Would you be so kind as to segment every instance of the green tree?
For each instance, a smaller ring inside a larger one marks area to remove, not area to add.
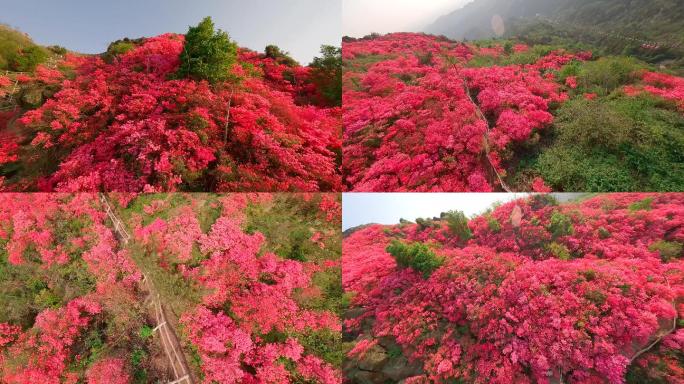
[[[329,105],[340,106],[342,101],[342,55],[341,48],[324,44],[321,48],[321,57],[315,57],[313,61],[310,65],[312,69],[311,78],[316,87]]]
[[[294,67],[299,65],[297,61],[290,56],[289,53],[282,50],[276,45],[269,45],[265,47],[265,56],[274,60],[279,63],[290,67]]]
[[[231,67],[236,62],[237,50],[237,45],[231,41],[227,33],[221,30],[215,30],[214,23],[210,17],[206,17],[195,27],[190,27],[185,37],[185,45],[180,57],[181,63],[178,72],[178,76],[207,81],[213,84],[232,78]]]

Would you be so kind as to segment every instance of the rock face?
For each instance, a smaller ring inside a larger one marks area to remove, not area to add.
[[[362,358],[358,359],[347,359],[343,364],[344,376],[348,379],[350,383],[361,384],[379,384],[402,383],[407,378],[423,374],[422,366],[420,362],[409,362],[407,358],[403,355],[401,347],[390,337],[380,338],[377,344],[368,350]],[[358,339],[363,338],[360,335]]]
[[[20,97],[21,103],[22,106],[29,109],[34,109],[40,107],[43,103],[44,100],[43,89],[35,87],[30,87],[23,90]]]

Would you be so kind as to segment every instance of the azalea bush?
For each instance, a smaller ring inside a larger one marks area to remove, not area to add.
[[[682,180],[668,174],[665,169],[681,169],[681,161],[675,149],[684,143],[677,133],[682,122],[681,105],[681,78],[647,70],[648,66],[630,58],[616,57],[594,58],[591,52],[571,52],[560,47],[527,45],[493,41],[465,43],[425,34],[393,33],[343,41],[344,137],[343,175],[345,188],[350,191],[499,191],[508,189],[544,192],[551,189],[570,191],[681,191]],[[642,94],[652,96],[651,101],[638,107],[630,98]],[[605,147],[585,146],[587,139],[595,137],[605,143]],[[612,126],[625,134],[615,140]],[[622,170],[615,169],[618,163],[624,166]],[[610,110],[599,114],[595,109]],[[662,143],[673,143],[663,149]]]
[[[329,384],[342,382],[340,367],[344,355],[339,317],[344,305],[341,288],[339,219],[320,208],[340,203],[339,195],[301,194],[294,195],[242,194],[216,196],[200,194],[172,195],[142,195],[128,203],[122,215],[132,226],[135,245],[133,256],[144,268],[172,310],[179,315],[180,334],[187,349],[196,353],[197,359],[193,364],[205,383],[294,383],[305,382]]]
[[[2,145],[14,145],[9,157],[0,159],[0,175],[5,176],[4,188],[12,190],[153,192],[158,191],[328,191],[340,189],[341,114],[339,108],[324,106],[323,96],[328,90],[320,87],[326,75],[314,67],[290,66],[262,54],[238,47],[207,20],[185,35],[167,34],[143,39],[121,41],[102,57],[67,54],[54,70],[40,65],[32,75],[22,75],[22,88],[37,95],[38,107],[25,112],[16,123],[22,135],[11,140],[2,138]],[[211,49],[198,43],[206,39],[216,46]],[[209,52],[222,52],[221,57],[213,57]],[[1,79],[0,87],[4,93],[6,80]]]
[[[450,230],[447,219],[437,219],[429,228],[407,222],[393,226],[372,225],[358,230],[343,240],[344,289],[353,296],[344,329],[356,341],[344,370],[352,383],[370,374],[379,379],[413,383],[452,382],[475,383],[610,383],[679,382],[684,380],[682,361],[682,334],[684,330],[684,264],[682,250],[684,239],[684,194],[608,194],[561,204],[543,194],[506,203],[467,222],[473,236],[464,243]],[[405,268],[405,261],[393,259],[406,242],[413,242],[410,247],[431,252],[443,261],[427,275],[417,268]]]
[[[116,374],[118,383],[130,383],[134,377],[154,380],[163,377],[163,368],[130,359],[131,353],[151,355],[151,345],[137,331],[148,323],[146,309],[142,303],[144,296],[138,284],[142,276],[127,251],[119,246],[97,195],[89,194],[72,195],[62,194],[1,194],[0,200],[0,305],[4,309],[0,315],[0,381],[7,383],[49,383],[78,382],[99,383],[110,382],[108,375]]]

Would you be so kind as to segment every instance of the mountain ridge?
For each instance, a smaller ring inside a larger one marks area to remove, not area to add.
[[[601,0],[597,1],[579,0],[476,0],[461,8],[439,18],[433,23],[425,28],[425,32],[461,39],[482,39],[496,36],[490,25],[493,16],[498,15],[509,21],[518,18],[528,18],[540,15],[577,25],[596,26],[626,32],[646,38],[659,39],[669,38],[682,42],[681,29],[684,12],[680,2],[676,0],[658,0],[654,1],[642,0]]]

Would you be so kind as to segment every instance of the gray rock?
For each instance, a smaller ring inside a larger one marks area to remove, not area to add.
[[[38,88],[28,88],[23,90],[20,98],[22,106],[33,109],[40,107],[43,103],[43,94],[42,89]]]

